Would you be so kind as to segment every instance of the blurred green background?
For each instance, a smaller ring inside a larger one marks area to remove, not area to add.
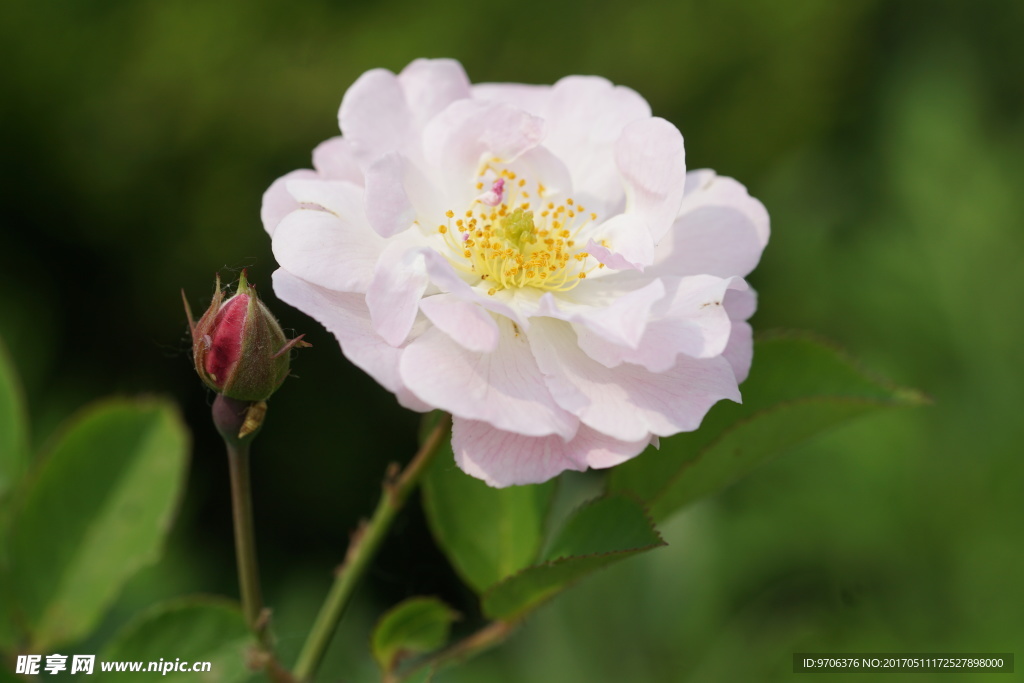
[[[259,551],[285,660],[297,649],[359,516],[372,511],[385,465],[412,454],[417,418],[344,359],[320,325],[274,299],[269,282],[275,263],[258,217],[262,192],[278,175],[309,164],[312,147],[337,132],[335,114],[343,92],[362,71],[381,66],[397,71],[420,55],[457,57],[474,81],[552,82],[569,73],[599,74],[637,90],[684,132],[689,168],[710,167],[739,179],[769,207],[774,235],[752,281],[762,296],[754,327],[811,329],[837,340],[872,369],[933,396],[934,406],[865,419],[820,439],[674,519],[664,532],[671,547],[609,569],[540,611],[510,644],[440,678],[444,681],[690,681],[789,680],[793,651],[1006,652],[1024,643],[1024,383],[1019,361],[1024,275],[1024,2],[801,1],[485,3],[243,0],[167,2],[7,0],[0,9],[0,116],[4,139],[4,228],[0,257],[0,329],[22,374],[33,416],[34,444],[44,444],[57,423],[87,401],[110,393],[159,392],[176,398],[195,434],[189,489],[165,560],[134,581],[96,638],[103,639],[143,604],[188,592],[235,594],[226,464],[208,416],[209,397],[191,369],[180,287],[200,310],[209,301],[215,270],[229,281],[245,266],[284,326],[306,334],[316,347],[297,356],[294,378],[276,396],[253,463]],[[401,517],[337,643],[324,680],[373,680],[365,643],[367,623],[394,601],[415,593],[438,592],[472,618],[472,600],[435,549],[416,509]]]

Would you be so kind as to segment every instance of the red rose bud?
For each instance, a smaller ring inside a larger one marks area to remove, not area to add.
[[[289,373],[291,348],[311,346],[300,337],[288,341],[276,319],[259,299],[253,286],[248,283],[244,269],[234,296],[225,301],[218,274],[216,282],[216,290],[210,306],[198,322],[194,322],[186,299],[185,306],[193,341],[193,358],[197,373],[210,388],[227,397],[241,401],[257,402],[267,399],[280,385]]]

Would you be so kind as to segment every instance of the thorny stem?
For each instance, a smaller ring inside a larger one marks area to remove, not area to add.
[[[394,519],[403,506],[450,430],[451,420],[450,415],[444,415],[433,429],[411,461],[397,478],[390,477],[385,480],[380,501],[370,520],[362,524],[353,535],[343,564],[337,572],[334,582],[316,619],[299,656],[293,674],[300,681],[310,681],[319,666],[337,626],[356,586],[386,535]]]

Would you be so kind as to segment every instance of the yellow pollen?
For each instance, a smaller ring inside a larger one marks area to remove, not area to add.
[[[529,287],[540,290],[558,292],[572,289],[592,271],[602,267],[588,252],[578,251],[577,243],[583,230],[597,217],[594,213],[587,219],[584,208],[568,198],[559,203],[551,201],[533,211],[526,187],[536,187],[539,197],[550,191],[541,183],[534,184],[507,169],[495,168],[500,162],[492,160],[482,165],[476,188],[480,190],[490,186],[489,178],[505,178],[504,192],[495,192],[500,198],[500,204],[491,208],[481,199],[474,200],[462,218],[438,228],[448,248],[447,257],[454,267],[472,278],[472,282],[487,283],[488,296],[502,290]],[[454,219],[454,211],[448,210],[446,216]]]

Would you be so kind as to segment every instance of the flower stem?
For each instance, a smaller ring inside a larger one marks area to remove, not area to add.
[[[249,442],[236,445],[228,442],[227,447],[231,484],[235,542],[241,599],[244,613],[249,626],[262,638],[263,627],[260,623],[263,607],[256,555],[250,481],[250,465]]]
[[[231,486],[234,532],[241,601],[247,623],[257,636],[262,646],[269,651],[267,635],[267,621],[264,614],[256,554],[250,479],[250,447],[261,426],[266,410],[266,404],[240,401],[219,394],[214,402],[212,411],[213,421],[224,441],[227,451]]]
[[[370,520],[361,524],[352,537],[344,562],[336,574],[335,580],[313,625],[294,668],[294,675],[300,681],[309,681],[319,666],[356,585],[365,571],[387,533],[394,519],[403,506],[448,433],[451,425],[451,417],[445,414],[430,433],[415,456],[397,478],[391,475],[385,479],[381,498]]]

